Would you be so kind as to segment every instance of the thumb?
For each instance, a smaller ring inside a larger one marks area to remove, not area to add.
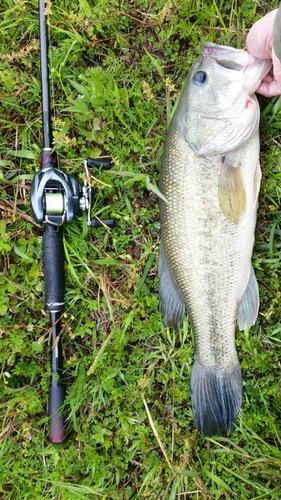
[[[246,44],[248,52],[254,56],[258,58],[271,59],[274,20],[276,15],[277,9],[275,9],[262,18],[257,21],[252,27],[249,32],[246,40]]]

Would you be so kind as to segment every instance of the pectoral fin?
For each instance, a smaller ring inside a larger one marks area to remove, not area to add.
[[[239,223],[246,209],[246,195],[242,173],[240,165],[233,167],[228,160],[227,157],[223,157],[219,186],[219,199],[221,208],[226,217],[235,224]]]
[[[260,183],[262,175],[261,172],[260,164],[258,162],[256,169],[255,168],[254,181],[254,192],[255,208],[257,208],[258,202],[258,198],[260,187]]]
[[[177,289],[168,269],[164,252],[162,246],[160,246],[159,261],[158,267],[159,285],[159,293],[160,311],[162,314],[163,320],[166,326],[170,326],[177,330],[181,325],[185,311],[185,304],[182,297],[180,293]]]
[[[243,330],[255,324],[258,313],[259,307],[259,292],[258,285],[253,268],[251,266],[251,272],[250,277],[247,288],[239,305],[237,315],[237,322],[240,330]]]

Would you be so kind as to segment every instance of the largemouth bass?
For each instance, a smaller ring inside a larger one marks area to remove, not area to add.
[[[242,389],[241,372],[235,346],[235,329],[236,319],[240,330],[255,324],[259,306],[258,286],[251,263],[261,172],[259,162],[259,105],[254,93],[263,78],[270,70],[271,62],[254,58],[243,50],[207,43],[202,50],[202,54],[191,69],[168,130],[162,160],[160,175],[160,190],[167,202],[160,200],[161,241],[159,260],[159,301],[164,323],[178,330],[187,309],[192,324],[195,342],[195,359],[191,376],[191,394],[193,413],[196,426],[203,435],[210,436],[233,431],[234,423],[242,403]]]

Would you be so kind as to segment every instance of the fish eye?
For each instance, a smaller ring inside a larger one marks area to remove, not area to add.
[[[193,76],[193,81],[198,84],[201,85],[205,83],[207,79],[207,74],[203,71],[197,71]]]

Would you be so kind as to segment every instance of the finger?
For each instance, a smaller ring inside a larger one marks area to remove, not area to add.
[[[271,59],[273,31],[274,20],[277,10],[275,9],[259,20],[253,25],[248,34],[246,41],[247,50],[253,55],[258,58]]]
[[[264,80],[256,91],[256,93],[258,93],[266,97],[271,97],[276,96],[281,94],[281,89],[276,80],[272,80],[271,82],[265,81]]]
[[[265,76],[261,82],[261,83],[265,83],[265,82],[269,84],[273,83],[271,82],[274,81],[274,77],[273,72],[271,75],[271,72]]]

